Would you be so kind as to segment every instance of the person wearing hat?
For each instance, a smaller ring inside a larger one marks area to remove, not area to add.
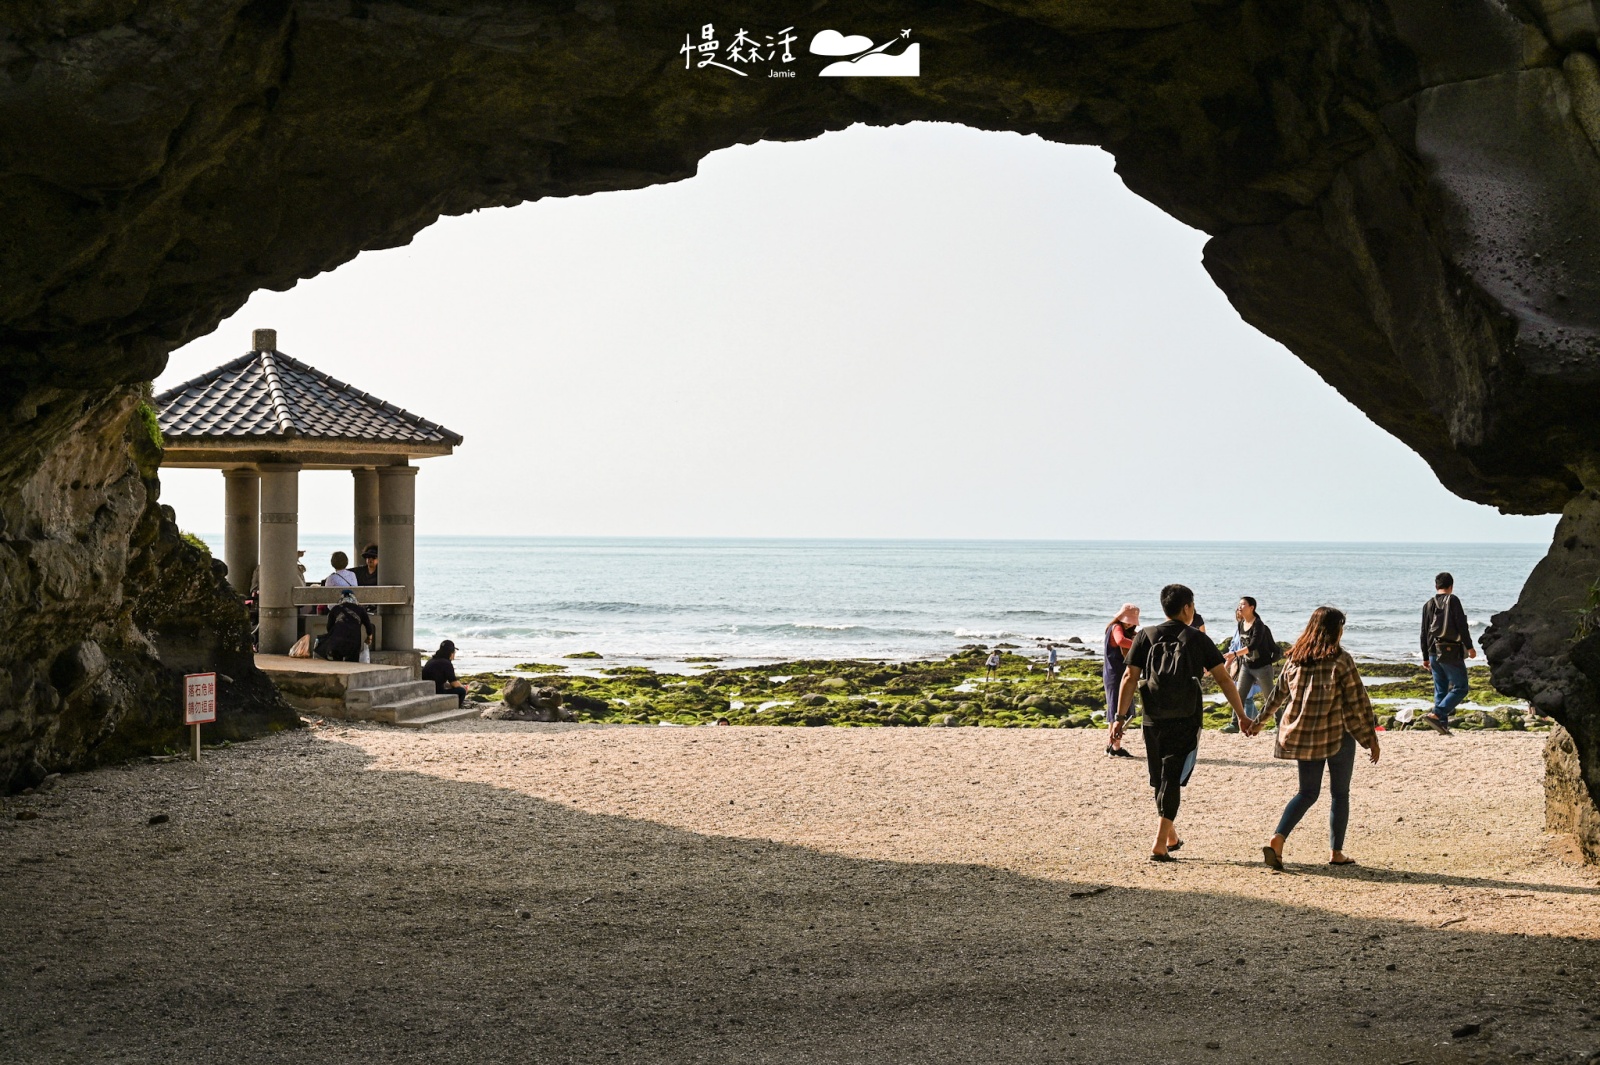
[[[347,588],[342,591],[339,602],[329,611],[326,646],[327,658],[336,661],[356,662],[360,660],[360,652],[363,646],[370,646],[375,629],[366,608],[356,601],[356,595],[352,589]]]
[[[356,580],[358,586],[375,586],[379,584],[378,573],[378,564],[379,552],[376,544],[370,544],[363,550],[362,557],[364,564],[354,571]]]
[[[468,694],[465,685],[458,681],[452,662],[457,648],[451,640],[443,640],[436,652],[422,668],[421,673],[422,679],[433,681],[437,694],[455,694],[458,699],[458,706],[465,706]]]
[[[1124,603],[1117,614],[1106,626],[1103,645],[1103,681],[1107,703],[1106,717],[1107,727],[1113,730],[1111,741],[1106,748],[1106,754],[1111,757],[1132,758],[1132,754],[1122,747],[1121,737],[1114,729],[1121,683],[1126,668],[1125,655],[1131,648],[1140,623],[1140,607],[1131,603]]]

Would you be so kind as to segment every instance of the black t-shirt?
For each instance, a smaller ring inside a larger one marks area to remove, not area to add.
[[[421,668],[421,678],[435,682],[436,693],[442,694],[446,692],[448,685],[457,680],[452,661],[447,657],[435,655]]]
[[[1185,658],[1185,671],[1197,681],[1212,669],[1225,663],[1224,657],[1210,638],[1192,627],[1176,620],[1168,620],[1161,625],[1141,630],[1135,637],[1127,656],[1127,665],[1145,672],[1152,642],[1157,639],[1171,640],[1176,633],[1183,642]],[[1204,710],[1199,684],[1195,684],[1194,713],[1198,715]]]
[[[376,570],[369,571],[363,560],[359,566],[354,572],[358,586],[375,586],[379,585],[378,574]]]

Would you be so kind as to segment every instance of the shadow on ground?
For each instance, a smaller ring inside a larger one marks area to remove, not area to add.
[[[8,804],[0,870],[0,1062],[281,1062],[1340,1062],[1585,1061],[1600,1045],[1594,993],[1600,945],[1588,940],[1462,933],[1205,894],[1038,880],[988,868],[855,860],[772,843],[710,837],[416,773],[367,771],[366,754],[346,744],[298,734],[222,752],[202,763],[109,770],[73,778],[47,798]]]

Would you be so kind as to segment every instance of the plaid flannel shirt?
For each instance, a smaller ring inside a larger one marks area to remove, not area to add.
[[[1362,746],[1370,749],[1375,739],[1376,720],[1370,699],[1352,657],[1342,650],[1332,657],[1305,663],[1287,662],[1268,700],[1263,717],[1277,715],[1278,723],[1274,752],[1277,758],[1308,760],[1328,758],[1339,750],[1348,731]]]

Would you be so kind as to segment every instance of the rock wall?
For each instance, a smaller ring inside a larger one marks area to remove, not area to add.
[[[219,669],[231,679],[220,684],[219,723],[206,727],[207,739],[239,738],[297,724],[297,719],[252,662],[248,617],[209,556],[182,540],[169,508],[158,506],[155,473],[160,454],[139,409],[140,389],[122,386],[87,402],[82,392],[62,394],[34,413],[58,427],[59,443],[30,453],[29,471],[6,484],[0,499],[0,616],[5,619],[4,659],[0,663],[0,791],[30,786],[51,771],[80,768],[187,742],[181,707],[182,673]]]
[[[1551,831],[1570,835],[1574,838],[1585,860],[1600,865],[1600,813],[1582,776],[1576,747],[1570,735],[1558,728],[1552,731],[1545,748],[1546,775],[1545,782],[1546,827]]]
[[[1210,235],[1205,265],[1243,316],[1288,347],[1383,427],[1417,450],[1457,494],[1521,513],[1556,512],[1600,479],[1600,89],[1596,0],[991,0],[834,2],[791,9],[733,3],[402,0],[0,0],[0,410],[10,411],[0,443],[0,505],[11,507],[31,474],[10,456],[50,450],[93,423],[62,412],[99,410],[122,386],[154,377],[171,348],[212,328],[257,288],[283,289],[369,249],[399,245],[442,214],[688,178],[708,151],[762,139],[799,140],[853,124],[938,120],[1106,147],[1131,190]],[[704,24],[769,32],[794,24],[803,51],[795,79],[740,78],[711,68],[686,69],[679,47]],[[803,43],[824,27],[883,38],[909,27],[924,51],[920,78],[819,78]],[[1546,581],[1498,629],[1516,644],[1496,676],[1563,676],[1567,652],[1543,635]],[[1567,683],[1561,712],[1581,752],[1592,752],[1600,718],[1592,690]],[[58,652],[109,618],[107,603],[88,595],[61,618]],[[91,527],[90,540],[114,555],[130,530],[115,523]],[[1591,789],[1600,783],[1600,760],[1581,754]]]

